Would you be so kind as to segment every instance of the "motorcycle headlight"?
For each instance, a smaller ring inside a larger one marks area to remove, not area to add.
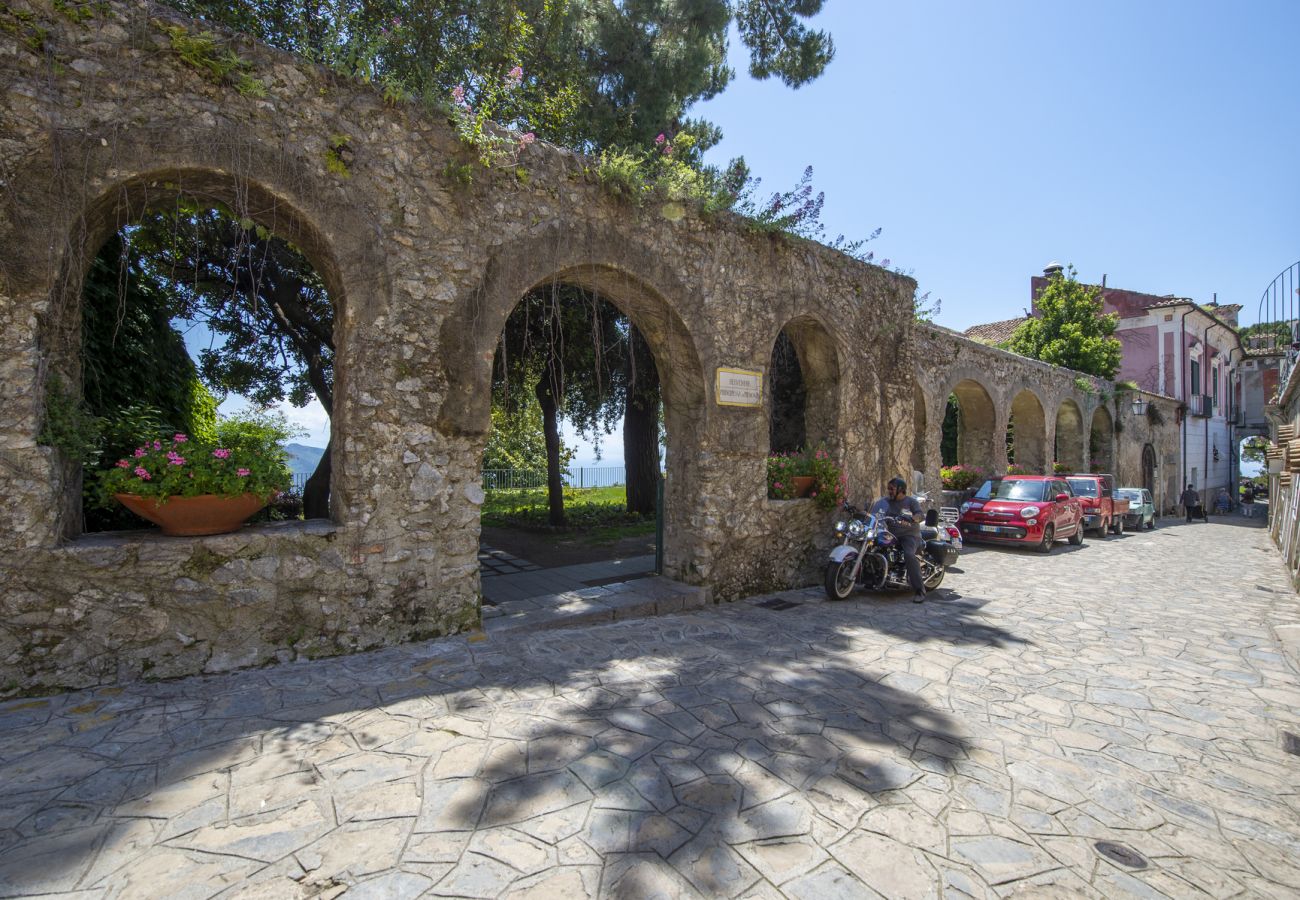
[[[834,523],[834,531],[837,536],[844,534],[847,528],[847,523],[842,520]]]
[[[862,537],[866,530],[865,525],[861,520],[852,520],[848,526],[848,532],[851,537],[857,538]]]
[[[1025,519],[1036,517],[1040,512],[1040,508],[1036,506],[1028,506],[1021,509],[1018,514]]]

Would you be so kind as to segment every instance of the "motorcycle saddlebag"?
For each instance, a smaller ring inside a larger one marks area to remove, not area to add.
[[[944,541],[932,540],[926,542],[926,550],[932,559],[941,562],[945,567],[954,565],[958,559],[959,553],[955,547]]]

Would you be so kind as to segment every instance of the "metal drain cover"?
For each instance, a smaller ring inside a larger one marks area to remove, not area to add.
[[[1286,731],[1281,732],[1283,750],[1288,753],[1294,755],[1300,755],[1300,736]]]
[[[783,611],[800,606],[802,604],[779,598],[772,598],[767,600],[755,603],[756,606],[772,610]]]
[[[1094,846],[1099,853],[1112,861],[1129,868],[1136,869],[1145,869],[1148,865],[1147,860],[1136,851],[1122,844],[1108,841],[1098,841]]]

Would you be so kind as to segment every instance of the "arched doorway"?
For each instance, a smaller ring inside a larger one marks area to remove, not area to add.
[[[1114,428],[1112,416],[1106,406],[1099,406],[1093,413],[1089,435],[1089,455],[1088,464],[1091,471],[1114,473]]]
[[[1084,457],[1086,447],[1083,429],[1083,417],[1078,405],[1071,399],[1066,399],[1059,405],[1056,417],[1055,439],[1053,459],[1055,465],[1062,467],[1068,473],[1087,471],[1087,461]]]
[[[1046,453],[1046,422],[1042,403],[1034,392],[1025,388],[1017,394],[1012,402],[1007,431],[1007,441],[1008,463],[1027,474],[1043,474],[1048,464]]]
[[[665,480],[660,514],[663,531],[663,573],[686,581],[695,576],[693,545],[684,522],[698,501],[697,471],[703,456],[699,449],[703,432],[705,386],[698,355],[687,327],[663,295],[624,270],[605,264],[581,263],[529,277],[528,266],[513,265],[497,268],[479,296],[483,299],[469,319],[447,323],[451,334],[458,334],[468,325],[478,353],[470,359],[484,358],[488,363],[470,370],[446,371],[451,382],[465,386],[455,392],[456,403],[445,406],[449,422],[464,421],[469,450],[481,455],[491,427],[490,386],[492,378],[491,360],[512,312],[532,293],[558,286],[598,298],[621,317],[627,329],[639,333],[657,373],[662,414],[654,416],[662,425]],[[550,255],[511,253],[511,260],[554,258]],[[584,246],[560,244],[585,257],[591,252]],[[760,438],[756,435],[750,445],[758,451]],[[755,477],[761,477],[761,469],[755,461]]]
[[[1148,443],[1143,446],[1141,463],[1142,479],[1143,487],[1150,491],[1153,497],[1156,497],[1156,454],[1152,445]]]

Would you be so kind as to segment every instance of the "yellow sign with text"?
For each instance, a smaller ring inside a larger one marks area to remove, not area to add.
[[[762,372],[719,367],[716,371],[716,401],[718,405],[728,406],[757,407],[762,405]]]

